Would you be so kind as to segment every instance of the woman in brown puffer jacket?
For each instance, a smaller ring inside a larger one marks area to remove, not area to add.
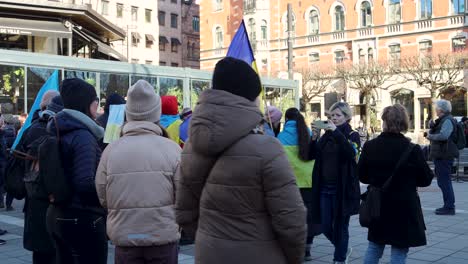
[[[306,230],[306,213],[292,169],[280,143],[276,138],[264,135],[261,129],[263,117],[255,101],[261,90],[259,77],[247,63],[228,57],[217,63],[213,78],[213,88],[202,93],[192,118],[189,139],[184,148],[181,159],[181,164],[176,176],[176,219],[180,226],[189,234],[196,235],[195,246],[195,262],[205,264],[217,263],[232,264],[264,263],[273,264],[299,264],[303,261]]]

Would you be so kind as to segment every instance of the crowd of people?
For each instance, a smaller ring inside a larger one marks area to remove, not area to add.
[[[195,243],[195,262],[204,264],[219,263],[281,263],[298,264],[312,259],[314,238],[323,233],[334,247],[333,263],[347,263],[353,251],[348,242],[350,217],[359,213],[361,200],[367,195],[361,193],[360,182],[374,188],[385,188],[381,202],[381,217],[374,219],[368,228],[369,245],[364,260],[365,264],[378,263],[387,244],[392,246],[391,263],[404,263],[409,248],[426,245],[425,225],[417,188],[430,185],[434,176],[427,164],[420,146],[411,143],[404,135],[410,125],[405,108],[398,104],[386,107],[382,115],[383,133],[361,146],[362,135],[351,127],[352,110],[346,102],[336,102],[329,110],[329,120],[319,127],[314,123],[309,127],[298,108],[289,108],[284,114],[275,106],[267,106],[263,114],[259,105],[261,86],[259,76],[246,62],[228,57],[218,61],[213,75],[212,87],[201,94],[195,110],[184,108],[180,113],[176,96],[159,96],[148,82],[140,79],[129,89],[125,99],[117,94],[109,96],[103,114],[98,117],[99,100],[93,86],[79,79],[64,79],[58,92],[46,92],[41,103],[41,109],[34,113],[32,125],[25,130],[17,149],[28,152],[40,136],[51,135],[59,138],[60,162],[72,193],[67,203],[55,203],[51,200],[39,200],[28,194],[25,205],[24,247],[33,252],[33,263],[66,263],[107,264],[108,240],[115,246],[115,263],[177,263],[179,242],[182,233],[185,239]],[[444,205],[436,214],[455,214],[455,206],[449,171],[450,161],[458,152],[453,139],[455,132],[449,101],[441,100],[435,104],[439,118],[426,136],[431,142],[430,156],[434,159],[439,185],[443,191]],[[125,118],[120,139],[107,145],[102,141],[109,116],[110,105],[125,104]]]

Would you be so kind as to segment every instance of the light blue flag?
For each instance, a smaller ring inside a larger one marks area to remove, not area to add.
[[[121,129],[124,123],[125,108],[125,104],[121,104],[119,105],[110,105],[110,107],[108,121],[105,131],[103,142],[108,144],[120,139]]]
[[[59,91],[59,71],[55,70],[53,73],[41,88],[38,93],[32,106],[29,112],[29,114],[26,120],[25,121],[23,126],[19,132],[14,143],[12,147],[12,150],[14,150],[21,139],[24,131],[30,126],[32,121],[33,115],[39,108],[40,110],[40,103],[42,100],[43,95],[48,91],[51,90]]]

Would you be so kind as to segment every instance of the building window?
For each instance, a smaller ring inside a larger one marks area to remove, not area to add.
[[[318,63],[320,59],[319,54],[320,53],[310,53],[309,56],[309,63],[311,64]]]
[[[423,19],[428,19],[432,17],[432,0],[419,0],[420,6],[420,18]]]
[[[138,45],[140,41],[140,35],[136,32],[132,32],[131,34],[132,42],[132,46],[137,47],[138,47]]]
[[[177,28],[178,26],[178,15],[176,14],[171,14],[171,27],[173,28]]]
[[[198,32],[200,32],[200,18],[198,16],[194,16],[192,19],[192,25],[193,31]]]
[[[152,48],[152,44],[153,45],[155,40],[153,36],[154,35],[148,34],[145,35],[145,40],[146,48]]]
[[[391,24],[399,23],[401,20],[401,5],[400,0],[390,0],[388,8],[388,23]]]
[[[222,48],[223,46],[223,33],[221,27],[217,27],[215,30],[215,43],[214,48],[217,49]]]
[[[253,45],[256,40],[256,31],[255,27],[256,27],[255,19],[251,18],[250,18],[248,22],[249,40],[251,41],[251,45],[252,43]]]
[[[108,15],[109,13],[108,14],[109,8],[109,1],[101,1],[101,14],[104,15]]]
[[[266,20],[262,20],[261,25],[261,38],[262,40],[266,40],[267,38],[267,22]]]
[[[131,63],[136,64],[140,63],[139,62],[139,59],[131,59]]]
[[[344,62],[345,58],[345,54],[343,50],[339,50],[334,52],[335,54],[335,63],[339,64]]]
[[[311,10],[309,14],[309,35],[315,35],[319,33],[319,16],[317,10]]]
[[[419,49],[420,61],[423,67],[425,68],[429,67],[430,59],[430,54],[432,51],[432,41],[430,40],[426,40],[419,42]]]
[[[173,3],[177,4],[177,0],[171,0],[171,3]]]
[[[166,13],[163,11],[158,11],[158,17],[159,25],[161,26],[165,26],[165,17]]]
[[[180,65],[177,63],[171,63],[171,66],[173,67],[177,67]]]
[[[132,6],[131,9],[131,20],[133,21],[137,21],[138,19],[138,7],[136,7]]]
[[[359,49],[358,53],[358,57],[359,63],[363,64],[364,62],[365,64],[365,54],[364,49],[360,48],[362,49]]]
[[[335,14],[335,31],[343,31],[345,27],[345,23],[344,10],[342,6],[336,6],[334,16]]]
[[[373,61],[374,59],[373,48],[369,48],[368,51],[368,61],[369,63]]]
[[[123,8],[124,8],[123,4],[118,3],[116,6],[117,18],[122,18],[123,16]]]
[[[214,12],[219,11],[223,9],[223,4],[222,0],[213,0],[213,10]]]
[[[465,12],[465,0],[451,0],[452,2],[452,8],[453,14],[464,14]]]
[[[145,60],[145,64],[150,65],[154,64],[153,63],[153,61],[149,60]]]
[[[464,36],[460,36],[452,39],[452,48],[454,52],[459,52],[465,50],[466,46],[466,38]]]
[[[180,42],[179,39],[175,38],[171,38],[171,52],[176,53],[178,52],[178,46],[182,44]]]
[[[145,19],[146,23],[151,23],[152,19],[152,10],[148,9],[145,9]]]
[[[256,6],[256,0],[244,0],[243,2],[243,6],[244,12],[253,12],[255,10]]]
[[[162,42],[159,42],[159,51],[165,51],[166,43]]]
[[[397,66],[401,65],[400,64],[401,56],[401,48],[399,44],[389,45],[389,54],[390,60],[392,65]]]
[[[293,39],[295,38],[296,28],[296,17],[294,13],[291,14],[292,18],[292,30],[291,35]],[[288,29],[288,17],[286,12],[283,17],[283,21],[284,21],[283,25],[283,29],[286,37],[287,37]]]
[[[162,66],[166,66],[166,62],[164,61],[159,61],[159,65]]]
[[[362,27],[366,27],[371,26],[372,22],[372,15],[371,6],[369,2],[367,1],[365,1],[361,3],[361,25]]]

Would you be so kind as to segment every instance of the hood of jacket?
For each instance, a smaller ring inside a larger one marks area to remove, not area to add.
[[[90,131],[97,140],[103,139],[104,135],[104,129],[100,126],[88,116],[78,111],[69,109],[64,109],[56,115],[57,123],[56,124],[52,118],[49,122],[50,125],[49,131],[55,134],[56,125],[58,125],[58,129],[60,133],[65,134],[72,131],[80,129],[85,129]]]
[[[222,90],[216,90],[210,89],[203,92],[200,96],[198,104],[192,117],[189,137],[194,150],[202,154],[210,156],[216,156],[243,137],[247,135],[261,124],[263,117],[258,106],[253,102],[241,97]]]
[[[132,121],[125,124],[122,129],[122,132],[124,136],[135,136],[147,134],[152,134],[161,136],[163,134],[161,128],[156,124],[150,122],[144,121]]]

